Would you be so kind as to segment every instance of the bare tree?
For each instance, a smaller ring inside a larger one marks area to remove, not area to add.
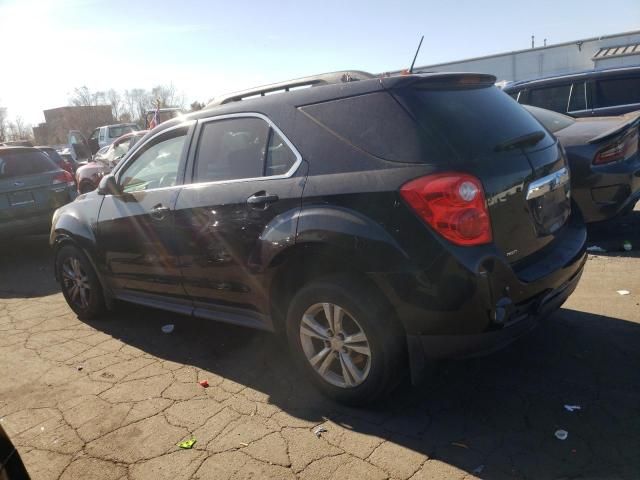
[[[33,137],[33,133],[31,125],[24,122],[21,116],[16,116],[14,120],[7,123],[8,136],[7,134],[8,140],[31,140]]]
[[[111,89],[106,92],[106,97],[108,101],[111,106],[113,116],[116,121],[120,121],[122,116],[124,112],[124,107],[122,97],[118,91]]]
[[[166,85],[159,85],[152,88],[151,95],[154,101],[160,101],[160,107],[183,107],[185,102],[183,94],[178,93],[173,83]]]
[[[7,139],[8,132],[7,117],[7,109],[3,107],[0,107],[0,142],[6,141]]]
[[[81,86],[83,87],[75,88],[72,96],[69,100],[70,104],[76,106],[94,106],[106,103],[106,97],[105,93],[101,91],[93,92],[86,86]]]

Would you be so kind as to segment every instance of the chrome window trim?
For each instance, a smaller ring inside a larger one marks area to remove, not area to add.
[[[224,180],[218,180],[202,182],[193,181],[185,181],[183,188],[198,188],[203,186],[238,183],[252,181],[273,180],[291,178],[296,172],[302,162],[302,156],[286,135],[282,132],[274,122],[265,115],[255,112],[242,112],[244,113],[223,114],[199,119],[198,123],[205,124],[221,120],[243,118],[258,118],[264,121],[279,135],[294,154],[296,160],[289,170],[283,174],[277,175],[255,177]],[[193,166],[193,176],[195,176],[195,171],[197,163],[197,151],[195,152]],[[199,142],[202,133],[200,130],[199,137],[194,141]]]

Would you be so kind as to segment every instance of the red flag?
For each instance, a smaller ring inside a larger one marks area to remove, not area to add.
[[[153,129],[154,128],[158,125],[159,121],[159,102],[154,113],[154,115],[150,123],[149,124],[149,130]]]

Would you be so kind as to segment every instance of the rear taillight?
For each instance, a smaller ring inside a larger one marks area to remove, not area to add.
[[[478,179],[468,174],[449,172],[426,176],[410,181],[401,187],[400,192],[403,199],[419,216],[439,234],[456,245],[467,246],[486,244],[492,242],[492,232],[482,185]]]
[[[55,174],[52,181],[53,184],[66,184],[70,186],[76,185],[73,176],[70,172],[64,170]]]
[[[639,136],[637,128],[627,133],[613,143],[608,145],[597,153],[593,162],[594,165],[600,165],[628,159],[629,158],[638,152],[638,146]]]

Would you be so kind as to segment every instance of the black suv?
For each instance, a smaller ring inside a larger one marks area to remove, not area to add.
[[[195,316],[286,334],[294,357],[321,391],[337,400],[354,404],[373,400],[394,387],[409,370],[416,380],[429,357],[467,356],[496,349],[531,329],[538,320],[557,309],[574,290],[584,266],[586,233],[581,220],[572,214],[566,158],[556,140],[527,112],[494,85],[494,76],[444,73],[379,78],[360,72],[342,72],[261,88],[226,97],[199,112],[163,123],[145,136],[109,176],[103,178],[98,190],[82,196],[54,214],[51,242],[55,250],[56,274],[69,305],[82,319],[96,316],[117,299]]]
[[[640,67],[628,67],[604,70],[598,70],[512,83],[505,87],[504,91],[522,104],[532,105],[577,117],[604,116],[617,115],[640,110]]]

